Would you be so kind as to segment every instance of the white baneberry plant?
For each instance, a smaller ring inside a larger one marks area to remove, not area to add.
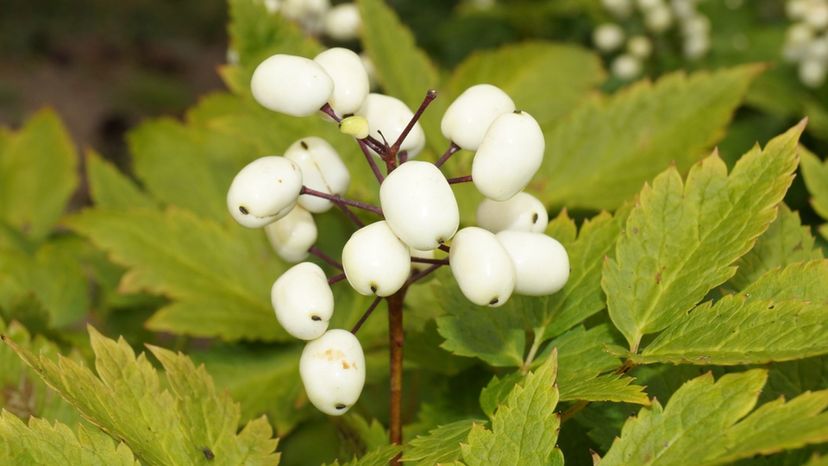
[[[357,402],[366,378],[364,353],[355,334],[381,301],[387,300],[390,324],[391,372],[390,430],[393,443],[401,442],[400,406],[402,367],[402,308],[407,289],[442,266],[448,265],[463,295],[475,305],[500,307],[514,294],[543,297],[561,290],[569,276],[569,258],[562,244],[544,233],[549,219],[542,202],[523,191],[541,165],[546,145],[541,127],[529,113],[519,110],[505,92],[491,84],[477,84],[466,89],[445,111],[441,125],[443,135],[451,142],[437,162],[413,160],[425,145],[425,134],[418,121],[438,92],[429,89],[416,112],[394,97],[369,92],[368,74],[357,54],[345,48],[332,48],[311,59],[281,54],[268,57],[254,71],[251,83],[252,95],[264,108],[294,116],[317,114],[338,124],[341,132],[354,137],[379,185],[379,206],[345,197],[351,178],[336,149],[320,137],[308,136],[290,145],[282,155],[267,155],[248,164],[235,176],[227,195],[227,208],[235,221],[248,228],[264,228],[275,251],[286,261],[298,263],[275,280],[271,298],[278,322],[291,336],[308,341],[300,361],[300,374],[309,400],[322,412],[335,416],[344,414]],[[343,247],[340,260],[316,247],[317,229],[312,216],[337,206],[358,228]],[[336,307],[331,287],[346,281],[357,293],[375,298],[356,325],[348,330],[327,328]],[[461,227],[459,207],[451,185],[470,182],[486,197],[477,210],[478,226]],[[470,175],[447,179],[440,167],[460,150],[475,152]],[[304,261],[310,253],[341,272],[327,278],[319,265]],[[367,225],[351,209],[361,209],[374,217]]]
[[[592,39],[595,48],[610,60],[610,70],[615,77],[623,81],[630,81],[642,75],[648,61],[652,59],[656,47],[668,47],[673,40],[680,44],[681,54],[688,60],[697,60],[706,55],[710,48],[710,19],[698,10],[697,4],[702,0],[602,0],[603,8],[613,17],[613,21],[600,24],[593,30]]]

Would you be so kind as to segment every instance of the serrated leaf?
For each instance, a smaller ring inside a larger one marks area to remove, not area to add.
[[[129,133],[128,140],[136,176],[142,181],[146,188],[157,200],[185,208],[202,216],[221,222],[231,222],[226,206],[226,194],[234,175],[248,162],[259,156],[268,154],[259,154],[251,144],[231,135],[202,128],[184,125],[170,119],[159,119],[146,122]]]
[[[128,447],[122,443],[116,444],[107,436],[80,425],[76,434],[67,426],[58,422],[52,424],[47,421],[35,418],[30,418],[28,426],[8,411],[1,411],[0,416],[0,463],[9,466],[15,465],[28,466],[35,464],[51,465],[116,466],[121,465],[140,466]]]
[[[800,149],[801,164],[801,168],[806,186],[811,195],[811,204],[816,212],[824,219],[828,219],[828,162],[822,161],[809,151],[803,148]]]
[[[612,352],[618,353],[620,349],[616,345],[608,325],[601,325],[588,330],[581,326],[574,328],[548,343],[543,353],[535,361],[535,365],[545,360],[548,351],[556,350],[558,357],[558,369],[556,383],[559,389],[560,401],[604,401],[623,402],[648,405],[649,401],[643,387],[633,384],[632,378],[611,372],[621,367],[621,359],[612,355],[610,348],[616,348]],[[491,417],[498,405],[500,405],[514,385],[520,382],[524,376],[519,372],[515,372],[502,378],[494,377],[481,393],[480,400],[483,411]]]
[[[448,95],[446,101],[450,102],[469,87],[477,84],[486,83],[497,86],[506,92],[520,109],[526,111],[548,128],[583,101],[606,77],[600,59],[589,50],[574,46],[545,42],[523,42],[504,46],[494,50],[483,50],[474,52],[456,68],[445,86]]]
[[[763,394],[768,394],[772,397],[781,396],[792,398],[806,391],[814,391],[828,388],[828,356],[817,357],[772,364],[769,368],[769,374],[767,386]]]
[[[679,170],[685,170],[720,138],[735,109],[741,102],[758,69],[754,67],[741,67],[713,72],[696,73],[688,77],[680,73],[667,75],[654,84],[640,82],[603,101],[591,101],[577,109],[561,123],[546,129],[546,155],[543,164],[529,189],[539,194],[546,204],[565,205],[570,208],[613,209],[638,191],[642,184],[674,162]]]
[[[640,356],[633,356],[633,360],[644,363],[661,362],[722,365],[751,364],[798,359],[828,353],[828,261],[821,260],[791,265],[781,271],[775,270],[767,273],[753,285],[740,294],[727,296],[715,303],[707,302],[697,307],[671,325],[646,346]]]
[[[558,401],[558,393],[555,381],[557,366],[557,354],[553,351],[548,360],[535,371],[527,376],[522,384],[514,387],[504,405],[500,407],[492,420],[491,430],[478,423],[473,424],[466,442],[461,445],[463,460],[468,466],[483,465],[536,465],[563,464],[562,457],[555,447],[560,422],[559,415],[554,411]]]
[[[265,418],[251,421],[237,434],[240,417],[239,409],[226,392],[218,393],[203,367],[197,369],[187,357],[155,348],[166,371],[165,383],[143,353],[137,356],[124,340],[115,341],[106,338],[90,327],[91,346],[95,354],[96,375],[89,368],[61,356],[55,360],[49,356],[36,354],[5,340],[52,388],[56,390],[88,420],[115,438],[121,439],[144,464],[161,465],[177,464],[192,465],[204,463],[234,465],[244,463],[254,465],[278,465],[279,455],[274,453],[277,443]]]
[[[59,421],[70,424],[75,423],[78,419],[77,413],[58,395],[49,389],[40,379],[37,374],[26,365],[14,352],[8,345],[0,345],[0,407],[23,419],[35,416]],[[12,341],[19,346],[41,354],[56,355],[59,351],[54,343],[40,336],[32,336],[27,329],[17,322],[13,321],[6,325],[0,318],[0,334]]]
[[[241,406],[241,415],[243,420],[249,419],[265,414],[274,426],[279,436],[284,436],[309,415],[308,403],[298,373],[298,365],[302,347],[290,346],[259,351],[231,348],[211,350],[207,352],[191,354],[195,361],[204,364],[218,386],[226,389]]]
[[[713,460],[706,463],[710,465],[728,463],[737,459],[747,458],[757,454],[767,455],[788,449],[795,449],[809,444],[820,443],[828,441],[828,403],[828,390],[813,393],[807,392],[787,402],[782,398],[765,404],[727,431],[725,438],[727,446],[725,450]]]
[[[472,426],[484,422],[473,419],[465,419],[430,430],[427,435],[422,435],[410,441],[401,460],[405,463],[411,463],[418,466],[429,466],[448,463],[461,459],[460,444],[465,441]]]
[[[219,336],[228,340],[246,339],[285,340],[290,339],[274,318],[269,298],[269,288],[284,267],[267,252],[268,247],[257,233],[219,225],[182,210],[172,208],[164,212],[149,210],[116,211],[88,210],[71,219],[70,225],[109,253],[113,260],[129,269],[121,282],[121,288],[128,291],[144,290],[171,297],[174,301],[157,312],[147,324],[151,329],[200,336]]]
[[[572,240],[574,224],[565,217],[553,220],[549,232],[559,234],[568,252],[571,270],[569,280],[562,290],[552,295],[541,297],[513,296],[503,307],[495,309],[471,304],[460,292],[456,285],[440,283],[436,289],[439,304],[448,314],[438,319],[438,330],[445,340],[444,348],[462,356],[477,357],[495,366],[520,366],[523,360],[524,332],[530,330],[541,330],[544,339],[549,339],[561,334],[603,309],[605,303],[600,281],[600,271],[605,257],[613,247],[627,212],[623,209],[613,217],[605,212],[584,222],[576,239]]]
[[[416,46],[413,34],[400,20],[394,11],[382,0],[357,0],[362,22],[361,36],[364,49],[374,65],[385,94],[398,98],[408,105],[412,111],[416,111],[429,89],[436,89],[439,78],[437,71],[427,55]],[[441,153],[446,147],[439,147],[441,142],[439,122],[442,115],[441,109],[449,104],[443,99],[438,99],[423,115],[420,121],[427,136],[427,141],[436,153]]]
[[[764,232],[776,215],[776,206],[782,199],[792,180],[792,173],[797,164],[796,142],[803,128],[801,124],[771,141],[763,151],[757,147],[741,158],[729,176],[725,165],[715,153],[692,168],[685,183],[675,168],[668,169],[642,190],[637,204],[630,214],[625,229],[617,245],[615,255],[605,263],[602,285],[607,295],[610,317],[635,352],[643,335],[660,331],[703,298],[710,289],[725,282],[735,273],[734,262],[752,248],[756,238]]]
[[[352,460],[345,463],[341,463],[337,460],[329,466],[384,466],[388,465],[390,461],[400,453],[402,449],[399,445],[386,445],[373,450],[360,458],[355,458]]]
[[[120,172],[113,164],[105,160],[97,153],[91,150],[87,153],[86,162],[86,167],[90,193],[95,205],[99,207],[114,209],[149,208],[156,207],[156,204],[125,175]]]
[[[684,466],[689,458],[704,458],[713,449],[722,445],[721,433],[732,426],[741,418],[753,409],[760,391],[765,381],[765,371],[753,370],[743,373],[725,375],[715,382],[709,373],[685,383],[671,398],[664,409],[656,400],[650,408],[643,408],[637,415],[626,422],[620,434],[604,457],[597,464],[601,466],[620,466],[635,465]]]
[[[735,276],[728,283],[737,290],[743,289],[749,285],[769,270],[802,261],[822,258],[823,254],[821,248],[815,246],[815,240],[810,231],[810,227],[802,226],[798,213],[791,211],[786,205],[781,204],[777,218],[757,241],[754,247],[737,261],[736,265],[738,269]]]
[[[36,240],[44,238],[52,229],[62,214],[71,195],[77,186],[78,178],[76,171],[77,154],[66,130],[55,113],[49,109],[33,115],[19,132],[5,134],[0,149],[0,220],[14,226]]]

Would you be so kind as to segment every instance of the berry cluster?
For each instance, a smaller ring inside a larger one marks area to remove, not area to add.
[[[598,50],[606,54],[615,54],[610,66],[613,75],[622,80],[631,80],[641,75],[644,63],[652,56],[654,43],[661,39],[672,30],[675,25],[684,56],[692,60],[700,58],[706,54],[710,47],[710,20],[696,9],[699,0],[670,0],[669,4],[664,0],[602,0],[603,7],[618,21],[601,24],[593,32],[593,41]]]
[[[794,22],[788,29],[783,54],[787,61],[797,64],[800,81],[807,86],[813,88],[821,87],[825,82],[828,71],[828,0],[787,0],[786,5],[786,14]]]
[[[276,252],[287,262],[300,262],[312,253],[342,273],[328,278],[318,264],[302,261],[276,279],[271,294],[277,320],[291,336],[308,341],[300,360],[300,374],[311,403],[329,415],[342,415],[357,401],[366,378],[363,350],[354,334],[382,299],[401,297],[407,287],[442,266],[448,265],[464,296],[477,305],[502,306],[513,293],[535,296],[551,294],[562,288],[569,277],[568,254],[559,242],[544,234],[548,220],[546,209],[538,199],[522,191],[541,166],[545,145],[542,129],[530,114],[517,110],[511,98],[496,86],[481,84],[470,87],[449,106],[441,121],[442,132],[452,143],[436,163],[412,160],[424,147],[425,136],[418,119],[437,93],[430,90],[415,113],[397,98],[369,92],[367,73],[357,55],[346,48],[331,48],[312,59],[281,54],[269,57],[255,69],[250,86],[255,99],[269,110],[302,117],[321,111],[325,118],[339,122],[340,131],[355,138],[380,185],[378,206],[343,197],[351,178],[334,147],[318,137],[306,137],[292,144],[282,156],[266,156],[249,163],[235,177],[227,194],[227,205],[232,217],[245,227],[264,227]],[[338,206],[358,227],[343,248],[340,262],[316,248],[317,229],[311,214],[322,212]],[[376,297],[353,331],[327,329],[335,307],[331,284],[345,280],[359,294]],[[460,228],[459,208],[451,184],[471,181],[486,198],[477,209],[478,227]],[[439,167],[461,149],[475,152],[470,176],[447,179]],[[360,208],[380,218],[367,225],[349,209]],[[378,167],[378,160],[385,164],[385,173]]]

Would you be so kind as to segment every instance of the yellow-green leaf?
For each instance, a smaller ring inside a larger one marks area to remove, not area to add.
[[[732,264],[751,249],[757,237],[763,233],[776,216],[777,208],[792,180],[792,173],[797,163],[797,140],[805,126],[801,124],[771,141],[763,151],[756,147],[740,159],[730,174],[721,159],[715,153],[692,168],[685,183],[675,168],[668,169],[643,189],[616,247],[615,255],[605,263],[602,286],[607,296],[610,317],[635,352],[643,335],[660,331],[668,326],[702,299],[710,289],[727,281],[736,271]]]
[[[529,188],[549,205],[565,205],[570,208],[612,209],[634,195],[645,182],[672,164],[684,171],[718,140],[757,72],[757,67],[741,67],[713,72],[696,73],[688,77],[680,73],[668,75],[654,84],[641,82],[605,100],[593,100],[578,108],[563,121],[546,131],[546,153],[543,164]]]

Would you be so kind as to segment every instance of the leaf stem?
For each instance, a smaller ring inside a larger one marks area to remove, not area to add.
[[[303,186],[300,191],[300,195],[309,195],[326,199],[336,204],[343,204],[363,209],[374,213],[381,216],[383,215],[380,207],[359,201],[343,198],[340,196],[322,192]]]
[[[533,342],[531,347],[519,371],[523,374],[527,373],[536,355],[539,348],[543,341],[543,337],[546,330],[545,326],[533,328]]]
[[[325,253],[315,245],[314,245],[309,248],[308,252],[313,255],[319,258],[328,264],[340,270],[343,270],[343,267],[341,263],[337,261],[333,258]]]
[[[337,203],[335,205],[359,228],[363,227],[364,223],[355,213],[350,210],[347,205]]]
[[[353,327],[351,331],[352,334],[356,334],[361,327],[367,319],[373,312],[383,298],[378,296],[372,301],[372,302],[357,322]]]

